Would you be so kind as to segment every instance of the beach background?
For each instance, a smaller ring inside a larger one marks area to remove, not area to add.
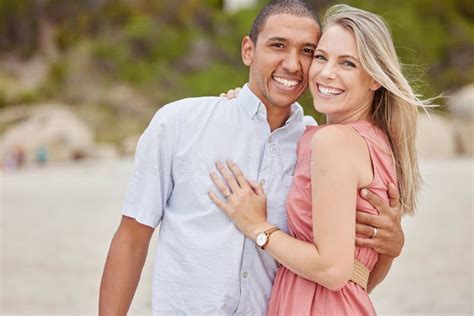
[[[177,0],[170,2],[159,1],[93,0],[75,2],[58,0],[0,0],[0,315],[97,315],[98,295],[101,275],[110,242],[120,220],[122,203],[132,169],[134,150],[138,137],[160,105],[185,97],[217,94],[246,82],[247,70],[240,61],[240,41],[264,1]],[[405,246],[385,280],[371,295],[379,315],[473,315],[473,287],[474,139],[474,11],[468,1],[381,1],[355,0],[347,3],[381,14],[390,24],[402,62],[415,65],[404,68],[424,98],[444,94],[439,107],[420,114],[417,144],[424,183],[419,198],[419,208],[415,217],[404,217]],[[144,270],[129,315],[151,315],[151,282],[157,231],[154,235]],[[321,123],[325,120],[312,109],[311,98],[306,94],[300,100],[307,114],[312,115]],[[319,13],[335,1],[309,1]]]
[[[98,293],[101,275],[110,241],[120,219],[120,211],[132,165],[131,159],[122,159],[57,166],[49,168],[34,168],[2,175],[2,238],[1,242],[2,270],[1,290],[2,304],[1,315],[93,315],[97,313]],[[422,161],[421,168],[425,183],[420,198],[420,207],[416,216],[404,218],[403,225],[406,237],[405,246],[401,256],[395,260],[393,267],[383,283],[376,288],[371,296],[379,315],[473,315],[473,236],[472,232],[473,214],[473,161],[469,158],[435,159]],[[151,284],[156,235],[155,233],[143,273],[129,315],[151,315]]]

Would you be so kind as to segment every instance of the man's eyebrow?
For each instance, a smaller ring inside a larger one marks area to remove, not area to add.
[[[305,46],[309,46],[313,48],[314,49],[316,49],[317,45],[313,43],[305,43],[304,47]]]
[[[285,38],[279,37],[271,37],[273,38],[269,38],[268,41],[275,41],[282,42],[286,42],[289,41]]]
[[[280,42],[288,42],[288,39],[281,37],[273,37],[268,39],[269,42],[273,41]],[[307,42],[309,43],[304,43],[304,46],[308,46],[314,48],[314,49],[318,46],[314,43]]]

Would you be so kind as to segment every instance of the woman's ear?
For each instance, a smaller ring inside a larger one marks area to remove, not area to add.
[[[381,83],[380,85],[377,81],[373,80],[372,85],[371,83],[370,90],[371,90],[375,92],[377,90],[381,87]]]
[[[253,42],[249,36],[245,36],[242,41],[241,52],[241,54],[243,62],[246,66],[250,66],[252,64],[254,51],[255,50],[255,46]]]

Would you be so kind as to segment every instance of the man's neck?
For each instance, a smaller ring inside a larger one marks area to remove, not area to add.
[[[262,100],[266,100],[258,94],[249,81],[248,86],[250,90],[264,105],[266,109],[267,115],[267,120],[269,124],[271,132],[272,131],[283,126],[290,116],[292,111],[292,105],[285,107],[278,107],[274,105],[267,104]]]
[[[272,106],[266,106],[267,112],[267,120],[269,124],[271,132],[278,128],[282,127],[291,115],[291,106],[282,108],[280,108]]]

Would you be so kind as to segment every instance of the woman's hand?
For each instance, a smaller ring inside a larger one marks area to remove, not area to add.
[[[257,234],[272,226],[267,222],[266,215],[266,197],[261,184],[252,181],[248,181],[242,172],[235,163],[228,161],[226,166],[221,162],[217,162],[216,166],[224,181],[213,170],[210,174],[212,180],[227,201],[223,201],[211,190],[208,191],[209,197],[221,210],[225,212],[238,228],[243,233],[254,241]]]
[[[218,96],[221,97],[227,97],[225,98],[230,99],[237,98],[242,88],[238,87],[237,88],[228,90],[227,93],[222,93]]]

